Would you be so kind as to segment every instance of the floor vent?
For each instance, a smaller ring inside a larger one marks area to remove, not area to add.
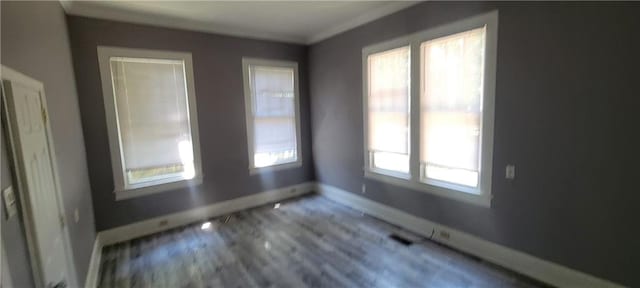
[[[413,241],[396,234],[390,234],[389,237],[390,238],[395,241],[403,245],[408,246],[412,245],[413,243]]]

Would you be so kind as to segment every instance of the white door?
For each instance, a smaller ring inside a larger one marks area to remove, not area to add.
[[[34,80],[6,79],[5,69],[3,69],[3,77],[4,94],[7,106],[6,111],[9,117],[9,131],[14,154],[14,161],[26,212],[25,220],[30,229],[29,234],[32,253],[37,263],[38,276],[36,280],[43,287],[63,286],[69,280],[67,250],[64,223],[57,191],[58,187],[53,165],[52,150],[50,143],[44,95],[42,84]]]
[[[0,271],[0,287],[9,288],[13,287],[11,276],[8,269],[9,269],[8,262],[6,258],[6,253],[4,247],[5,246],[0,245],[0,250],[2,253]]]

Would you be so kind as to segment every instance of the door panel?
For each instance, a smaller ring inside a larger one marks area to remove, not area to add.
[[[44,285],[55,284],[66,280],[68,276],[64,229],[56,189],[56,184],[46,126],[46,116],[42,101],[43,95],[40,87],[35,87],[17,82],[4,81],[5,87],[9,86],[10,89],[5,89],[9,114],[12,124],[12,131],[13,140],[18,147],[15,152],[18,173],[22,176],[24,194],[28,196],[27,203],[30,207],[34,238],[41,275]]]

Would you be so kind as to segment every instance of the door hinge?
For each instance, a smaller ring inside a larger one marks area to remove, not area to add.
[[[43,108],[45,107],[41,107],[41,110],[43,122],[46,126],[47,123],[47,113],[45,109]]]

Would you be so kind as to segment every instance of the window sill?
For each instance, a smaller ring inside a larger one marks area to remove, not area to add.
[[[196,186],[202,184],[202,176],[201,176],[186,180],[179,180],[177,181],[153,185],[136,188],[125,189],[119,190],[114,191],[116,199],[116,201],[124,200],[139,197],[145,196],[153,194],[166,192],[182,188]]]
[[[456,200],[488,208],[491,208],[491,197],[489,193],[483,194],[474,194],[444,187],[436,186],[421,182],[417,182],[409,178],[400,178],[393,176],[382,174],[375,171],[365,170],[364,174],[365,178],[374,180],[380,182],[414,190],[435,195],[442,197]]]
[[[271,172],[288,169],[301,167],[302,165],[302,161],[295,161],[297,162],[292,162],[279,164],[271,166],[261,167],[253,167],[249,168],[249,173],[250,175],[254,175],[259,174],[265,172]]]

